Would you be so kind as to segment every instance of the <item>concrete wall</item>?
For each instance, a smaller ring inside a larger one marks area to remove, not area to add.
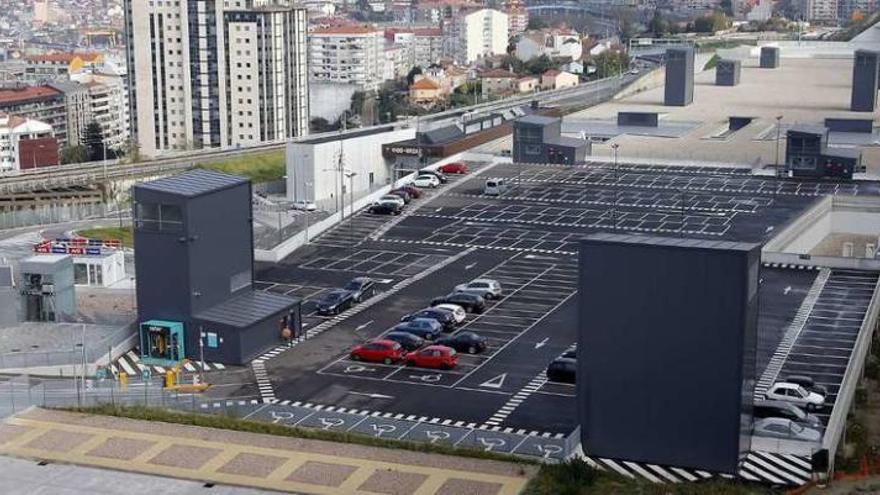
[[[309,82],[309,96],[310,118],[320,117],[334,123],[345,110],[349,109],[352,95],[361,89],[359,85],[328,82],[313,82]]]
[[[825,239],[832,234],[852,234],[858,236],[877,236],[880,232],[880,199],[871,197],[827,196],[816,203],[781,231],[762,248],[762,262],[769,263],[798,264],[842,268],[874,270],[880,269],[880,260],[853,257],[827,256],[818,256],[809,254]],[[862,253],[857,249],[856,254]]]
[[[340,174],[337,170],[340,150],[343,154],[343,165],[345,169],[356,172],[353,182],[355,198],[385,185],[393,178],[393,164],[382,157],[382,144],[415,138],[415,129],[400,129],[357,137],[352,137],[337,141],[290,142],[287,147],[287,197],[291,200],[307,199],[316,202],[320,207],[333,211],[337,209],[340,186]],[[344,203],[348,204],[350,198],[349,179],[343,177],[346,191]],[[372,184],[369,180],[372,173]]]

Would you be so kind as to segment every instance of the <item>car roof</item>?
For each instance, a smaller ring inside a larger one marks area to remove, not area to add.
[[[464,308],[456,304],[452,303],[442,303],[434,307],[434,308],[445,309],[451,311],[457,311],[459,310],[464,311]]]
[[[385,335],[387,336],[391,336],[402,337],[412,339],[421,339],[421,338],[411,333],[402,331],[392,331]]]
[[[774,384],[774,387],[781,388],[802,388],[799,384],[787,382],[778,382]]]
[[[470,281],[469,283],[488,283],[486,284],[493,283],[497,283],[497,281],[493,279],[483,278],[478,278]]]
[[[432,345],[430,345],[423,348],[420,350],[439,350],[445,352],[451,351],[452,350],[450,347],[442,345],[436,344]]]
[[[386,339],[374,339],[367,342],[366,341],[367,344],[376,343],[392,346],[399,343],[392,340]]]
[[[769,407],[783,409],[791,409],[797,407],[792,404],[788,402],[776,400],[768,400],[763,400],[755,401],[754,406],[757,407]]]
[[[573,358],[561,357],[556,357],[551,364],[554,363],[570,363],[577,364],[577,360]]]
[[[340,288],[336,288],[329,291],[324,295],[340,295],[348,293],[349,291],[345,289]]]
[[[356,277],[351,280],[353,282],[357,281],[358,282],[371,281],[373,280],[369,277],[363,276],[359,277]]]

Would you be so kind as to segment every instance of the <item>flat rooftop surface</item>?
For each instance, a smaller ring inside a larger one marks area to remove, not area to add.
[[[715,69],[703,71],[695,75],[694,103],[685,107],[663,106],[664,88],[659,76],[660,86],[622,99],[609,102],[566,116],[563,127],[567,129],[577,128],[577,122],[615,119],[619,111],[658,112],[664,114],[660,124],[669,126],[678,123],[700,123],[680,137],[668,137],[637,135],[621,135],[604,144],[593,144],[593,155],[610,156],[610,143],[620,144],[619,155],[625,157],[690,160],[752,164],[774,164],[776,147],[775,135],[776,117],[781,115],[783,125],[800,124],[823,124],[825,118],[842,118],[877,119],[880,113],[849,112],[853,63],[850,58],[782,58],[778,69],[760,69],[758,57],[743,58],[741,84],[733,87],[715,86]],[[730,116],[754,117],[751,124],[720,139],[710,137],[726,127]],[[880,161],[880,148],[869,148],[863,154],[863,160],[871,165]],[[773,139],[761,139],[761,135],[772,130]]]
[[[127,332],[126,325],[103,325],[72,323],[23,322],[15,326],[7,327],[0,327],[0,355],[9,354],[23,354],[32,353],[38,363],[37,354],[49,352],[62,352],[69,353],[75,350],[79,352],[78,344],[84,343],[89,347],[119,332]]]
[[[39,409],[33,409],[8,419],[0,427],[0,453],[13,456],[210,482],[280,491],[321,494],[351,493],[385,493],[393,495],[514,495],[520,492],[537,468],[519,464],[303,439],[229,431]]]
[[[577,246],[582,238],[597,232],[721,241],[762,243],[825,194],[876,195],[880,190],[876,181],[842,182],[781,179],[751,175],[751,168],[699,167],[678,164],[640,165],[621,160],[618,166],[599,160],[580,166],[468,162],[472,174],[450,177],[448,183],[413,201],[400,216],[373,215],[363,210],[278,264],[258,266],[256,289],[303,297],[303,324],[308,336],[291,347],[278,347],[261,357],[267,377],[258,379],[259,392],[269,407],[231,405],[239,414],[266,421],[424,442],[430,441],[538,457],[562,458],[577,421],[574,385],[549,381],[544,373],[550,361],[573,347],[577,339]],[[458,366],[448,371],[350,360],[349,351],[355,345],[383,335],[405,315],[429,305],[431,300],[474,278],[492,278],[503,284],[504,297],[490,302],[482,314],[470,314],[454,332],[473,331],[488,338],[488,349],[478,354],[460,353]],[[763,266],[761,273],[757,374],[764,375],[791,325],[810,310],[811,300],[833,301],[832,283],[838,276],[805,267]],[[341,286],[358,275],[374,278],[378,295],[334,316],[317,315],[314,301],[329,289]],[[831,355],[795,350],[783,368],[813,375],[836,394],[840,378],[822,373],[830,365],[845,364],[852,343]],[[816,317],[842,323],[861,318],[832,304],[816,304]],[[483,195],[483,185],[488,178],[503,179],[509,188],[500,196]]]

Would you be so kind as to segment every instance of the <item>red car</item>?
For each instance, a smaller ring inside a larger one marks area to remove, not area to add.
[[[408,365],[426,368],[435,368],[447,370],[455,367],[458,362],[458,356],[455,350],[449,347],[438,345],[430,345],[407,355],[405,359],[406,364]]]
[[[374,340],[354,347],[350,353],[351,359],[357,361],[381,362],[386,364],[390,364],[401,361],[405,358],[406,352],[401,345],[397,342],[389,340]]]
[[[404,185],[391,192],[398,191],[404,191],[409,194],[413,198],[417,198],[421,197],[422,192],[418,188],[411,185]]]
[[[441,166],[439,169],[442,173],[451,174],[467,174],[469,171],[468,167],[465,163],[459,162],[449,163]]]

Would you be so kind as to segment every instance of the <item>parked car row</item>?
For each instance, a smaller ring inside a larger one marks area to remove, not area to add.
[[[400,215],[402,211],[411,201],[420,197],[424,188],[435,188],[448,181],[446,174],[463,174],[468,172],[468,166],[463,163],[451,163],[441,166],[437,170],[427,169],[420,170],[413,181],[397,188],[382,197],[367,209],[371,214]]]
[[[455,291],[441,298],[435,298],[431,306],[402,316],[400,322],[378,338],[354,347],[349,353],[350,359],[389,364],[402,363],[408,365],[427,368],[452,369],[458,364],[458,353],[476,354],[487,350],[488,339],[472,331],[455,331],[465,321],[467,312],[479,312],[486,308],[482,293],[497,299],[504,293],[501,284],[494,280],[478,279],[456,287]]]
[[[800,375],[791,375],[776,383],[765,392],[765,400],[756,401],[753,408],[754,423],[753,433],[759,436],[813,442],[821,442],[823,425],[820,419],[808,411],[816,411],[824,408],[827,389],[817,384],[811,377]]]
[[[371,297],[375,294],[375,283],[370,277],[357,277],[348,282],[343,288],[330,290],[315,301],[317,314],[326,315],[334,315],[342,312],[360,302]]]

